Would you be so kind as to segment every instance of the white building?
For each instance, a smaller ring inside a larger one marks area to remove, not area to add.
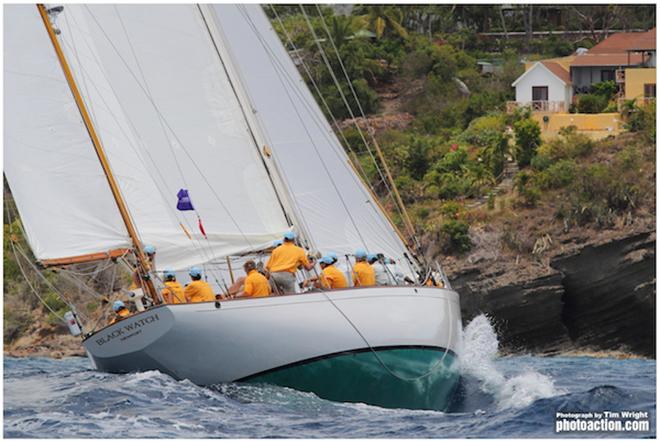
[[[529,106],[536,111],[561,112],[567,112],[571,102],[572,94],[572,85],[569,72],[562,66],[558,63],[547,61],[540,61],[531,66],[528,70],[511,84],[516,90],[516,106]]]

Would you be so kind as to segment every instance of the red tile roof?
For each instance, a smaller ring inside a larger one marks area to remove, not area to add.
[[[627,53],[597,53],[595,54],[590,51],[589,53],[577,56],[575,58],[571,63],[570,67],[585,66],[634,66],[642,63],[642,54],[636,53],[630,53],[630,57]]]
[[[589,54],[605,54],[624,53],[630,50],[656,50],[656,29],[654,28],[646,32],[617,33],[610,36],[589,50]]]
[[[569,72],[565,69],[558,63],[546,61],[540,62],[547,68],[555,75],[561,79],[566,85],[571,84],[571,80]]]

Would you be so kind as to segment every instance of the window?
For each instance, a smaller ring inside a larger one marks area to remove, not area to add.
[[[644,98],[655,98],[656,96],[656,84],[651,83],[653,84],[644,84]]]
[[[615,71],[613,70],[601,70],[601,82],[608,81],[614,81],[615,79]]]
[[[533,86],[532,89],[532,100],[535,101],[547,101],[548,99],[548,86]]]

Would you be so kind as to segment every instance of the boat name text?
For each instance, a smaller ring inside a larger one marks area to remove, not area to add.
[[[154,314],[138,320],[130,321],[122,327],[115,330],[103,337],[96,339],[96,343],[100,346],[113,340],[120,337],[122,341],[128,338],[136,335],[140,333],[143,326],[147,325],[159,320],[158,314]]]

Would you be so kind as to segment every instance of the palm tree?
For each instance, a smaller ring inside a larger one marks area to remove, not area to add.
[[[365,18],[367,21],[371,30],[376,34],[377,38],[381,38],[387,29],[391,29],[395,34],[402,38],[407,38],[408,35],[406,30],[402,24],[403,18],[403,14],[400,7],[389,5],[374,5],[368,7],[368,12]]]

